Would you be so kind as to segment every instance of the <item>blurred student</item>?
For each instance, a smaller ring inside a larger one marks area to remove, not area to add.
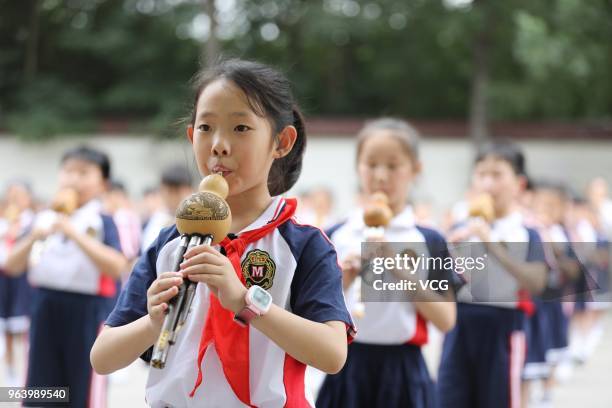
[[[587,196],[589,203],[597,218],[602,232],[606,237],[608,241],[612,240],[612,199],[609,194],[609,189],[608,182],[602,177],[596,177],[587,185]]]
[[[568,200],[567,190],[560,182],[541,181],[534,184],[531,196],[531,226],[535,228],[542,238],[547,262],[550,268],[545,290],[540,296],[534,297],[535,311],[529,318],[526,327],[528,341],[526,366],[523,372],[523,406],[527,406],[530,398],[531,384],[537,381],[543,381],[543,391],[537,405],[543,407],[552,405],[552,390],[555,383],[556,368],[564,360],[568,346],[569,312],[561,301],[570,295],[580,272],[580,265],[572,246],[564,224],[566,208]]]
[[[141,221],[141,230],[145,229],[153,214],[161,210],[164,206],[162,198],[158,187],[148,187],[143,190],[142,196],[137,205],[138,211]]]
[[[140,249],[141,228],[139,215],[136,211],[127,191],[124,184],[118,181],[112,181],[105,196],[104,205],[106,212],[112,215],[118,231],[123,254],[129,262],[132,262],[138,257]]]
[[[531,313],[532,307],[528,293],[540,293],[545,286],[547,272],[541,239],[536,231],[525,226],[519,208],[518,198],[526,183],[524,155],[517,145],[503,141],[495,141],[481,147],[476,156],[472,173],[472,193],[486,198],[488,208],[479,215],[473,215],[451,232],[448,238],[451,251],[467,250],[473,256],[484,256],[486,260],[484,270],[465,271],[463,276],[468,283],[458,292],[457,325],[445,337],[438,379],[438,396],[441,408],[480,408],[519,407],[521,403],[521,376],[526,350],[524,329],[526,313]]]
[[[299,201],[300,208],[297,212],[297,216],[300,222],[316,226],[320,228],[330,228],[333,224],[333,213],[334,198],[332,193],[327,187],[317,187],[300,194]]]
[[[162,172],[159,192],[164,206],[152,213],[142,233],[141,250],[143,254],[155,240],[162,229],[174,224],[175,220],[175,212],[181,201],[187,196],[193,192],[193,180],[188,168],[181,165],[174,165],[167,168]]]
[[[22,181],[10,182],[5,191],[5,205],[0,217],[0,330],[4,335],[5,363],[6,361],[4,377],[6,386],[22,386],[22,380],[17,373],[15,349],[15,342],[19,341],[26,346],[26,336],[30,322],[29,318],[30,314],[29,302],[31,294],[31,289],[25,275],[15,277],[7,276],[4,271],[7,255],[18,238],[29,229],[34,218],[32,193],[28,182]]]
[[[127,263],[122,254],[117,229],[111,217],[102,214],[101,197],[107,186],[111,170],[110,162],[106,154],[85,146],[68,150],[63,155],[58,176],[59,191],[53,205],[54,209],[41,212],[36,218],[32,230],[15,244],[9,254],[6,263],[6,271],[17,276],[27,270],[30,281],[35,287],[31,301],[32,308],[27,382],[26,387],[69,387],[71,407],[83,407],[103,403],[105,398],[104,378],[93,374],[89,360],[89,353],[108,310],[108,298],[115,295],[115,283]]]
[[[576,282],[574,312],[571,319],[570,340],[570,354],[575,363],[582,364],[590,357],[603,335],[603,327],[602,316],[611,305],[609,292],[610,284],[610,244],[604,233],[598,214],[593,206],[583,197],[575,194],[566,219],[568,231],[576,254],[583,268]]]
[[[428,340],[427,322],[431,322],[439,331],[448,332],[455,323],[456,309],[453,290],[435,291],[428,289],[411,292],[403,291],[392,301],[375,302],[363,298],[362,309],[356,308],[358,282],[363,281],[362,287],[368,284],[363,276],[358,281],[361,269],[361,242],[372,238],[364,221],[364,210],[358,207],[345,221],[327,231],[336,248],[343,274],[343,286],[359,330],[354,341],[349,347],[346,365],[340,373],[325,378],[317,400],[317,407],[344,407],[348,408],[367,407],[435,407],[435,389],[421,350]],[[427,257],[449,258],[446,242],[438,232],[417,224],[413,208],[408,202],[410,187],[421,170],[418,149],[419,137],[415,130],[404,121],[385,117],[367,124],[359,133],[357,145],[357,170],[363,195],[385,194],[392,216],[384,231],[384,236],[375,238],[376,242],[402,242],[402,251],[417,251]],[[423,269],[419,279],[438,279],[457,282],[453,270],[440,266],[430,269]],[[398,282],[418,278],[398,272]],[[395,278],[390,271],[383,279],[387,281]]]

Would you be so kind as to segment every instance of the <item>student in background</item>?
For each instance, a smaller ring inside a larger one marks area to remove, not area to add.
[[[450,330],[455,323],[456,309],[453,290],[435,292],[428,289],[411,293],[405,292],[393,301],[378,302],[361,299],[362,310],[355,307],[352,311],[359,330],[354,342],[350,345],[345,368],[339,373],[325,378],[317,400],[317,408],[393,407],[405,407],[424,408],[435,407],[434,386],[420,349],[428,340],[427,321],[443,332]],[[397,242],[407,245],[401,250],[416,250],[428,257],[449,258],[446,242],[437,231],[417,225],[413,207],[408,202],[410,187],[422,168],[418,153],[419,138],[415,130],[403,120],[384,118],[367,124],[358,135],[356,166],[363,194],[367,203],[369,196],[382,193],[388,198],[392,218],[384,230],[384,236],[376,238],[376,242]],[[338,252],[343,275],[343,284],[350,305],[357,306],[357,278],[361,269],[361,242],[369,239],[363,208],[359,208],[350,214],[347,220],[331,228],[327,231]],[[454,273],[451,269],[423,270],[422,280],[434,278],[457,282]]]
[[[104,203],[106,212],[112,215],[118,230],[122,251],[127,260],[131,263],[137,258],[140,252],[140,244],[141,232],[140,217],[136,211],[127,191],[123,183],[115,180],[111,182],[108,191],[105,196]]]
[[[486,269],[463,273],[467,282],[458,293],[457,325],[445,338],[438,378],[438,396],[441,408],[480,408],[519,407],[521,403],[521,378],[526,350],[524,327],[527,314],[533,312],[528,293],[540,293],[545,287],[547,271],[541,239],[536,230],[525,227],[518,200],[526,183],[524,155],[516,144],[503,141],[495,141],[481,147],[476,156],[472,173],[472,188],[475,195],[487,196],[491,207],[485,215],[471,216],[448,235],[450,251],[468,250],[471,256],[486,254]]]
[[[27,387],[70,387],[70,405],[78,407],[104,403],[105,398],[105,379],[93,374],[89,360],[89,352],[108,310],[108,299],[114,297],[116,290],[115,282],[126,266],[126,260],[122,254],[117,229],[111,217],[102,213],[101,198],[107,187],[111,171],[110,162],[105,153],[83,146],[66,151],[62,157],[58,178],[61,200],[55,200],[56,209],[44,211],[38,215],[30,232],[16,242],[9,254],[5,265],[7,272],[16,276],[27,270],[29,279],[35,288],[31,301],[31,321]]]
[[[23,386],[23,379],[18,376],[16,364],[16,344],[19,340],[26,348],[26,337],[30,322],[30,310],[31,288],[25,275],[14,277],[9,276],[4,272],[5,264],[8,254],[17,240],[30,228],[34,217],[32,192],[29,183],[24,181],[13,181],[8,184],[4,196],[4,206],[0,218],[0,332],[4,333],[5,347],[5,370],[4,377],[6,386]]]
[[[552,402],[552,394],[557,366],[564,360],[568,346],[569,313],[561,300],[569,296],[580,273],[580,265],[574,252],[564,224],[566,209],[568,203],[567,190],[562,183],[553,181],[539,181],[534,184],[532,189],[530,226],[536,229],[542,238],[547,263],[550,268],[545,289],[541,295],[534,298],[535,309],[534,314],[529,317],[526,328],[528,343],[526,365],[523,374],[524,383],[523,392],[523,406],[527,407],[530,401],[535,401],[531,385],[540,380],[543,384],[543,391],[538,406],[550,406]]]
[[[162,172],[161,177],[159,192],[163,203],[163,207],[154,212],[150,217],[142,233],[141,251],[144,253],[155,240],[162,229],[173,224],[175,217],[175,212],[178,206],[183,199],[193,192],[193,181],[188,168],[177,164],[167,168]]]

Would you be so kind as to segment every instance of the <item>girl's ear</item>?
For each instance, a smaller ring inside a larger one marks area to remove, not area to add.
[[[518,177],[518,181],[519,191],[522,192],[526,190],[528,183],[527,177],[523,175],[519,175]]]
[[[417,175],[421,173],[422,169],[422,162],[418,160],[417,160],[413,162],[413,170],[415,175]]]
[[[194,130],[193,125],[189,125],[186,130],[187,136],[187,137],[192,145],[193,143],[193,136]]]
[[[290,152],[294,145],[297,139],[297,129],[293,126],[287,126],[278,134],[277,145],[273,155],[274,159],[278,159],[286,156]]]

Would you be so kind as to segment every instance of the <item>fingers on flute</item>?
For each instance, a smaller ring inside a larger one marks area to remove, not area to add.
[[[187,278],[192,281],[195,282],[199,282],[207,284],[214,286],[218,286],[223,278],[221,275],[217,274],[196,274],[192,275],[188,275]]]
[[[208,253],[212,254],[213,255],[220,255],[220,253],[214,248],[209,245],[200,245],[191,248],[184,253],[184,258],[187,259],[191,258],[199,254]]]
[[[148,291],[148,295],[153,295],[157,294],[166,290],[180,285],[183,281],[182,275],[180,273],[171,277],[157,279],[151,286]]]
[[[183,276],[188,277],[192,275],[223,275],[223,269],[217,265],[203,264],[196,264],[182,269]]]
[[[167,303],[163,303],[158,305],[150,307],[150,314],[154,317],[159,317],[163,316],[165,312],[168,307]]]
[[[188,267],[194,265],[201,264],[222,265],[222,260],[218,257],[221,256],[219,253],[215,254],[208,252],[204,252],[202,253],[193,255],[189,258],[187,258],[182,262],[180,266],[181,270],[183,270]]]
[[[179,272],[164,272],[158,276],[158,280],[168,278],[176,277],[180,277],[183,275]]]
[[[178,288],[174,286],[165,291],[153,296],[150,300],[149,305],[149,309],[151,314],[156,317],[162,316],[168,307],[167,302],[172,298],[178,293]]]
[[[177,286],[173,286],[158,294],[156,303],[162,303],[167,301],[174,297],[179,291],[178,287]]]

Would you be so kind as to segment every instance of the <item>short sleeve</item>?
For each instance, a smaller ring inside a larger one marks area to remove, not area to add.
[[[438,232],[432,229],[421,227],[417,227],[425,239],[430,258],[439,258],[443,262],[433,262],[434,268],[428,271],[428,279],[438,281],[448,281],[448,288],[452,290],[453,297],[466,282],[452,268],[452,262],[446,262],[445,260],[452,259],[448,247],[447,243],[443,236]],[[440,289],[436,291],[440,294],[445,294],[446,290]]]
[[[330,227],[324,230],[324,233],[328,236],[326,237],[332,238],[332,237],[335,233],[337,231],[346,224],[346,220],[344,221],[343,221],[333,225]]]
[[[103,243],[108,246],[122,253],[122,250],[117,227],[111,216],[106,215],[102,215],[103,229]]]
[[[106,320],[105,324],[113,327],[121,326],[130,323],[147,314],[146,293],[149,287],[157,277],[155,265],[157,255],[156,250],[156,246],[151,246],[138,260],[133,269],[126,284],[121,292],[116,304],[113,310]]]
[[[346,306],[342,288],[342,274],[338,264],[336,251],[324,234],[317,230],[305,244],[299,258],[291,288],[291,308],[294,313],[309,320],[322,323],[330,321],[343,321],[347,326],[349,337],[353,336],[355,331],[351,317]]]

